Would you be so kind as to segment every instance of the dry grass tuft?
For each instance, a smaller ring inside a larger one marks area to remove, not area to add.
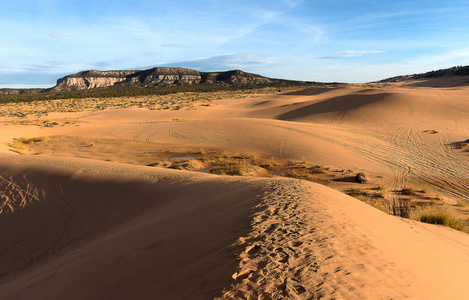
[[[40,201],[44,196],[44,191],[36,188],[31,185],[25,175],[20,178],[4,177],[0,176],[0,214],[5,213],[13,213],[16,209],[20,209],[24,208],[34,201]]]
[[[23,150],[24,151],[30,150],[29,147],[34,144],[40,143],[48,140],[48,138],[44,137],[36,137],[32,138],[28,138],[30,139],[24,138],[17,138],[13,139],[13,141],[7,144],[10,148],[10,151],[19,154],[24,154]]]
[[[436,224],[446,226],[460,231],[469,232],[469,226],[468,221],[461,218],[457,213],[446,206],[427,206],[429,207],[422,208],[412,211],[410,218],[419,221],[432,224]]]
[[[378,209],[382,211],[388,212],[388,201],[382,196],[381,192],[376,193],[365,189],[357,188],[350,188],[347,193],[349,195]],[[376,189],[371,189],[374,190]]]
[[[35,138],[30,138],[28,139],[24,138],[20,138],[14,139],[14,141],[23,144],[28,145],[30,144],[42,142],[46,140],[48,138],[44,137],[33,137]]]
[[[220,175],[244,176],[259,172],[261,168],[257,166],[252,165],[249,163],[239,159],[237,160],[228,160],[222,161],[215,167],[210,170],[210,173]]]

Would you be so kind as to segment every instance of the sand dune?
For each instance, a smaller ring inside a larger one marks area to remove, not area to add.
[[[58,127],[39,127],[31,123],[38,118],[4,118],[0,163],[3,207],[0,216],[0,298],[5,299],[263,299],[287,297],[294,299],[467,299],[469,294],[464,282],[469,270],[469,235],[451,229],[393,217],[328,187],[298,180],[279,178],[240,178],[133,165],[123,163],[148,164],[157,153],[216,149],[233,153],[252,153],[320,164],[339,170],[364,171],[374,185],[385,185],[391,194],[409,185],[441,194],[446,202],[469,201],[468,157],[463,144],[469,137],[469,106],[466,89],[387,88],[347,87],[343,88],[315,88],[283,95],[270,95],[258,98],[217,100],[210,106],[200,106],[193,110],[172,110],[118,109],[90,112],[49,114],[38,119],[58,122]],[[14,138],[24,138],[15,151],[33,155],[14,155],[9,150]],[[26,139],[46,136],[37,143]]]
[[[405,79],[401,81],[390,84],[396,86],[417,87],[421,87],[444,88],[454,88],[458,89],[462,86],[468,86],[469,84],[468,76],[448,75],[439,77],[431,78],[412,79]]]
[[[202,107],[196,110],[168,111],[150,111],[139,109],[114,110],[81,114],[76,117],[72,115],[63,120],[76,122],[80,126],[49,128],[42,128],[40,135],[61,135],[87,138],[137,142],[132,146],[129,142],[128,147],[148,147],[152,149],[190,148],[194,149],[213,148],[255,152],[295,159],[303,159],[316,163],[345,169],[360,170],[383,177],[385,184],[395,189],[410,185],[433,189],[444,196],[468,202],[469,184],[465,175],[469,170],[469,165],[464,153],[455,152],[449,145],[457,141],[465,141],[469,135],[469,105],[466,99],[466,90],[408,89],[375,89],[349,88],[309,90],[291,95],[277,95],[256,99],[221,100],[212,107]],[[61,153],[59,148],[56,155],[68,155],[65,150]],[[86,157],[103,158],[92,154]],[[111,147],[110,152],[115,151],[117,147]]]
[[[12,213],[3,214],[0,219],[2,256],[0,262],[2,273],[0,293],[2,299],[129,299],[208,299],[216,297],[227,298],[254,295],[264,297],[276,295],[305,298],[312,297],[358,299],[404,298],[419,299],[463,299],[469,294],[464,284],[469,266],[469,236],[456,231],[392,217],[329,188],[310,183],[283,179],[238,179],[113,164],[73,159],[38,159],[33,157],[20,160],[7,158],[0,163],[3,176],[41,191],[39,199]]]

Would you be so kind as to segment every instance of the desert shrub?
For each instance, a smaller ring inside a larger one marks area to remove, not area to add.
[[[368,181],[366,175],[362,172],[361,172],[357,174],[354,179],[356,181],[354,182],[360,183],[362,184],[367,182]]]
[[[416,195],[416,190],[414,188],[408,187],[403,188],[400,192],[403,195],[407,195],[411,196]]]

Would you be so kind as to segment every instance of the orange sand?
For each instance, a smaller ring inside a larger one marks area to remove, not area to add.
[[[338,299],[468,299],[469,289],[465,282],[469,274],[469,235],[450,229],[390,216],[328,187],[292,179],[235,178],[122,164],[102,161],[102,154],[73,159],[64,145],[63,157],[14,155],[5,144],[14,138],[61,135],[114,141],[110,149],[124,158],[130,147],[160,149],[218,148],[233,151],[255,152],[355,170],[378,176],[393,190],[409,185],[436,190],[450,201],[469,201],[468,156],[449,145],[469,138],[469,103],[466,89],[349,87],[334,89],[312,89],[287,95],[267,96],[262,98],[215,101],[212,107],[199,107],[195,110],[155,111],[128,109],[77,113],[51,114],[44,119],[75,122],[78,126],[40,128],[36,126],[0,125],[2,147],[0,161],[3,202],[7,197],[15,212],[0,213],[0,299],[231,299],[238,298],[267,299],[276,297]]]

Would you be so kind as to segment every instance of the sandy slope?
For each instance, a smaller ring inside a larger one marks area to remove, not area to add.
[[[469,235],[447,229],[392,217],[329,188],[295,180],[232,178],[105,162],[107,152],[125,161],[133,153],[178,149],[218,148],[234,152],[255,152],[295,159],[301,159],[338,168],[361,170],[385,183],[391,191],[411,184],[419,188],[430,188],[454,200],[469,201],[468,154],[451,147],[452,143],[469,139],[469,106],[466,89],[376,89],[355,87],[335,89],[324,88],[255,99],[222,100],[209,107],[201,107],[196,110],[154,111],[139,109],[112,110],[74,114],[51,114],[45,118],[73,125],[42,128],[35,126],[0,125],[2,143],[10,142],[13,137],[72,136],[82,140],[98,140],[108,142],[105,154],[71,143],[49,151],[63,157],[4,155],[0,158],[2,200],[14,208],[14,213],[0,213],[0,299],[199,299],[244,297],[250,299],[322,297],[328,299],[467,299],[469,291],[464,281],[469,274]],[[0,151],[9,152],[5,144]],[[70,157],[81,156],[91,160]]]
[[[34,199],[25,209],[1,216],[1,248],[0,267],[2,271],[0,299],[132,299],[206,299],[216,296],[224,286],[229,285],[230,275],[235,271],[234,248],[230,247],[237,237],[248,232],[252,208],[258,201],[259,188],[249,184],[241,184],[234,180],[204,180],[204,184],[190,180],[191,176],[158,175],[153,171],[153,179],[146,176],[134,176],[140,171],[116,167],[113,171],[131,173],[126,175],[98,174],[77,171],[76,167],[100,170],[99,164],[75,162],[75,168],[61,168],[23,163],[0,162],[3,176],[25,185],[20,179],[24,174],[28,185],[41,191],[38,201]],[[54,162],[65,165],[64,161]]]
[[[469,236],[456,231],[392,217],[327,187],[291,179],[239,179],[75,159],[6,158],[0,161],[2,176],[29,190],[40,190],[39,197],[14,213],[0,215],[1,266],[0,299],[210,299],[216,297],[228,299],[244,296],[265,299],[283,296],[305,299],[312,297],[327,299],[465,299],[469,294],[465,281],[469,267]]]

